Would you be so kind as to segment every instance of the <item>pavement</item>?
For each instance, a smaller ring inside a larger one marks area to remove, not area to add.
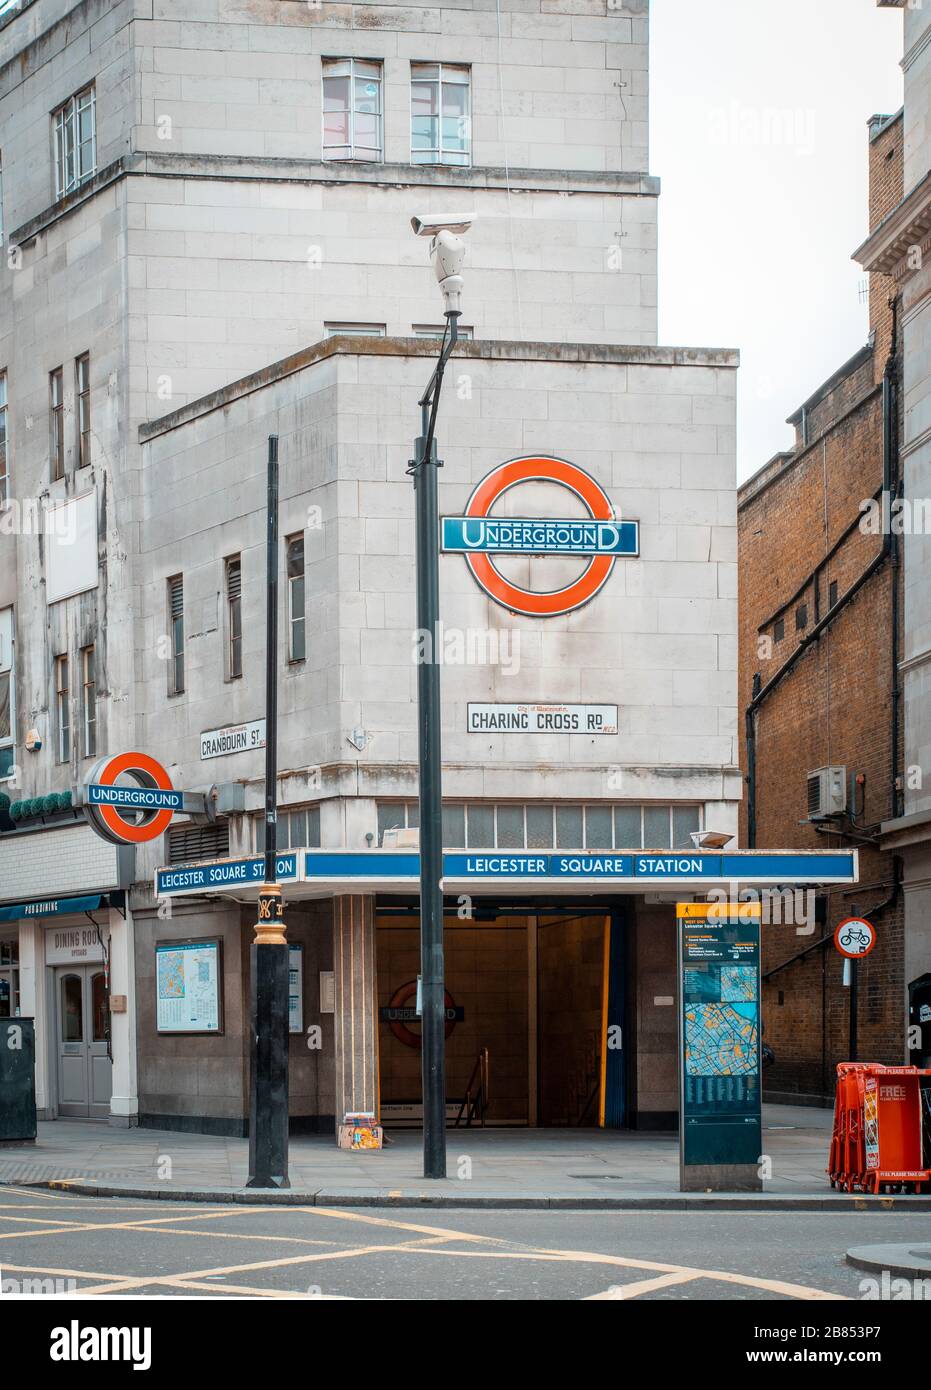
[[[931,1210],[931,1195],[870,1197],[833,1192],[825,1174],[833,1113],[806,1107],[764,1106],[764,1144],[768,1175],[759,1194],[680,1194],[678,1187],[678,1140],[675,1134],[605,1131],[594,1129],[460,1129],[447,1131],[449,1179],[431,1182],[422,1177],[422,1141],[420,1131],[389,1131],[390,1144],[379,1153],[341,1152],[330,1136],[294,1136],[290,1142],[289,1190],[245,1189],[249,1141],[66,1120],[40,1123],[36,1144],[0,1149],[0,1183],[58,1188],[88,1195],[202,1201],[339,1205],[608,1209],[643,1207],[834,1210],[844,1206]]]

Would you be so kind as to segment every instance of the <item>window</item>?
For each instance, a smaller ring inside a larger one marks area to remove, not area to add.
[[[355,336],[386,337],[386,326],[382,324],[348,323],[325,323],[325,337],[330,338],[342,334]]]
[[[91,85],[75,95],[53,114],[54,147],[56,179],[56,197],[61,198],[73,191],[93,176],[96,169],[95,93]]]
[[[305,597],[304,538],[302,534],[288,539],[286,543],[288,598],[288,646],[289,662],[302,662],[306,656],[305,621]]]
[[[807,625],[808,618],[807,609],[807,604],[800,604],[796,610],[795,617],[795,625],[796,631],[803,630]]]
[[[470,69],[466,67],[438,64],[411,63],[411,161],[417,164],[441,164],[468,165],[471,160],[470,95]]]
[[[64,453],[63,370],[59,367],[50,372],[49,378],[50,426],[50,459],[52,481],[64,478]]]
[[[784,618],[780,618],[774,623],[773,635],[774,641],[778,642],[783,640],[785,635],[785,622]]]
[[[15,727],[13,703],[14,697],[14,686],[13,607],[8,607],[0,611],[0,779],[5,780],[12,776],[15,761],[14,744],[14,731]]]
[[[7,381],[6,372],[1,372],[0,377],[0,506],[4,505],[9,499],[9,463],[8,440],[8,410]]]
[[[70,703],[69,680],[69,661],[67,655],[59,655],[55,660],[56,713],[57,719],[58,753],[58,761],[65,763],[70,761],[71,742],[70,737]]]
[[[184,690],[184,635],[183,612],[183,576],[176,576],[168,579],[168,605],[170,640],[170,659],[169,694],[181,694]]]
[[[241,561],[239,555],[226,560],[227,627],[228,637],[228,679],[236,679],[242,677],[242,630],[241,587]]]
[[[691,834],[702,828],[699,805],[654,805],[597,803],[588,805],[524,805],[479,803],[467,804],[448,803],[443,805],[443,843],[446,848],[503,848],[616,850],[693,849]],[[417,802],[396,802],[377,805],[377,844],[383,845],[386,830],[411,829],[419,826],[419,806]]]
[[[90,464],[90,385],[89,354],[85,353],[75,360],[75,385],[78,467],[84,468]]]
[[[296,809],[279,810],[278,815],[276,842],[276,851],[284,851],[297,848],[320,848],[320,807],[315,805]],[[254,820],[254,840],[256,853],[265,852],[265,816],[256,816]]]
[[[838,599],[838,580],[832,580],[829,584],[829,591],[828,602],[829,608],[833,608],[836,604]]]
[[[81,652],[82,672],[82,754],[85,759],[95,756],[97,751],[96,726],[96,696],[95,649],[93,645],[83,648]]]
[[[0,671],[0,780],[7,780],[12,774],[14,760],[12,705],[13,675],[11,670]]]
[[[0,1017],[18,1017],[20,1013],[19,962],[17,939],[0,940]]]
[[[413,325],[412,334],[415,338],[442,340],[446,331],[444,326],[434,325]],[[460,325],[457,331],[458,338],[462,340],[473,340],[473,327]]]
[[[382,64],[378,62],[349,59],[329,59],[323,61],[323,158],[334,160],[357,160],[380,161],[383,157],[382,116]]]

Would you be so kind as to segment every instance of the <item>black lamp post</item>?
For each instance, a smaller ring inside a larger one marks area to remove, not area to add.
[[[252,1045],[250,1090],[248,1187],[288,1189],[288,1025],[289,959],[280,886],[277,881],[277,784],[278,436],[268,438],[267,496],[266,737],[265,800],[265,878],[259,896],[255,938],[250,948]]]
[[[416,568],[417,622],[422,645],[418,670],[420,848],[420,911],[422,1034],[422,1070],[425,1178],[446,1179],[445,1010],[445,981],[443,919],[442,769],[440,667],[436,647],[439,635],[439,530],[437,469],[441,465],[436,453],[435,426],[446,363],[456,344],[459,309],[447,309],[447,321],[438,362],[421,401],[421,431],[409,469],[414,481],[416,516]]]

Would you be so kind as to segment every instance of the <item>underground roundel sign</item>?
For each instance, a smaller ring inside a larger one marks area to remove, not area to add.
[[[442,550],[462,555],[478,584],[490,598],[511,611],[531,617],[547,617],[571,612],[589,602],[608,580],[617,558],[633,558],[639,554],[639,522],[618,519],[608,495],[593,477],[575,464],[551,456],[537,455],[513,459],[498,466],[481,481],[470,496],[464,515],[442,517]],[[572,493],[586,515],[566,518],[556,514],[538,517],[497,515],[494,508],[507,491],[526,483],[545,483]],[[514,556],[578,556],[584,567],[577,577],[558,588],[527,589],[507,578],[495,562],[495,557]]]
[[[83,789],[85,815],[97,833],[114,844],[137,844],[153,840],[166,831],[171,822],[173,813],[183,810],[183,793],[174,789],[167,770],[151,756],[138,752],[128,752],[100,759],[92,768]]]

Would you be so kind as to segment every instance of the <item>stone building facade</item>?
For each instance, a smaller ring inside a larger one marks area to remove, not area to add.
[[[446,848],[480,853],[447,875],[451,1106],[456,1107],[480,1047],[489,1046],[500,1084],[490,1117],[502,1123],[673,1124],[677,1101],[674,897],[740,879],[739,866],[697,855],[693,834],[737,834],[735,352],[656,345],[656,181],[647,170],[647,0],[459,0],[411,5],[31,0],[0,26],[0,104],[6,261],[0,274],[0,368],[5,368],[8,520],[0,530],[1,667],[13,696],[1,820],[3,939],[17,955],[17,1007],[37,1017],[41,1111],[233,1134],[244,1131],[248,1090],[248,952],[261,844],[264,473],[267,436],[281,447],[280,864],[292,946],[291,1112],[295,1126],[325,1130],[350,1109],[417,1121],[415,1046],[399,1017],[416,977],[416,732],[410,445],[442,318],[423,243],[410,236],[412,213],[470,212],[464,340],[451,367],[439,439],[443,512],[461,517],[476,487],[510,459],[542,461],[542,475],[510,491],[496,514],[584,521],[586,504],[639,524],[638,548],[608,562],[592,601],[542,620],[491,599],[460,554],[442,557]],[[97,758],[136,747],[160,759],[177,787],[209,794],[211,819],[178,818],[163,839],[109,859],[77,894],[64,845],[93,835],[74,803]],[[532,554],[502,558],[496,580],[542,592],[580,581],[590,561]],[[210,1018],[181,1016],[177,983],[192,949]],[[567,881],[526,881],[551,850]],[[624,1042],[607,1057],[608,1027]],[[40,895],[32,866],[48,863]]]

